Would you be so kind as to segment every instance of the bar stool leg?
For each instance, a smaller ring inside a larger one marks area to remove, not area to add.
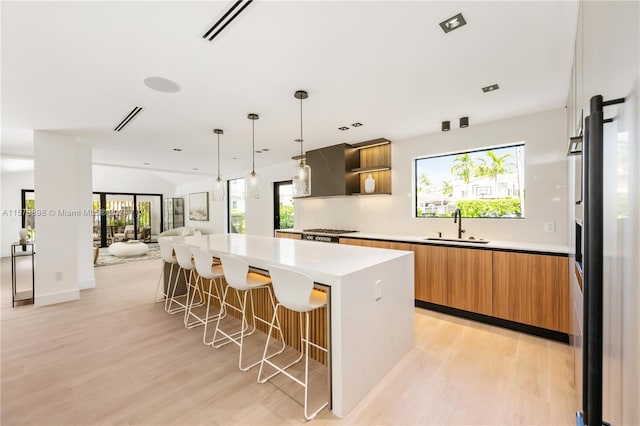
[[[300,356],[295,360],[283,367],[279,367],[272,362],[268,360],[271,356],[267,357],[267,351],[269,342],[269,338],[273,328],[273,324],[277,321],[277,308],[282,305],[278,304],[274,313],[266,343],[258,376],[258,383],[264,383],[273,377],[281,373],[284,374],[304,388],[304,415],[306,420],[311,420],[323,409],[328,406],[328,401],[323,404],[311,414],[308,413],[308,398],[309,376],[309,346],[311,345],[327,352],[327,349],[313,343],[309,342],[309,312],[304,312],[306,321],[303,328],[302,312],[299,312],[300,338]],[[305,358],[305,369],[304,382],[298,379],[285,370],[298,363],[303,357]],[[277,371],[266,377],[262,377],[263,368],[265,363],[272,367]]]
[[[220,304],[220,309],[218,313],[215,317],[216,319],[220,318],[224,318],[226,315],[226,311],[222,302],[222,298],[220,296],[221,293],[218,287],[218,284],[215,278],[210,280],[210,282],[207,303],[207,309],[205,319],[203,335],[203,344],[208,345],[212,345],[213,337],[211,341],[206,340],[208,325],[211,321],[208,320],[211,303],[212,291],[212,285],[216,292],[216,296],[212,296],[219,300]]]
[[[158,302],[166,301],[170,287],[171,278],[174,265],[172,262],[169,275],[167,282],[168,284],[166,292],[163,287],[162,293],[163,297],[162,299],[158,299],[158,292],[161,286],[164,287],[164,283],[163,276],[164,278],[165,263],[163,259],[161,273],[159,278],[158,283],[154,297],[155,303],[160,303]]]

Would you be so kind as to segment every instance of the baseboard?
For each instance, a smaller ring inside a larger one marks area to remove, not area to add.
[[[44,306],[66,302],[76,300],[78,300],[80,297],[79,289],[68,290],[59,292],[44,294],[45,295],[36,294],[35,301],[35,306]]]
[[[79,290],[91,289],[96,287],[96,284],[95,279],[90,279],[86,280],[83,280],[78,282]]]
[[[415,306],[418,307],[468,319],[525,333],[545,338],[567,344],[569,344],[569,334],[520,323],[499,318],[462,310],[450,307],[422,301],[415,299]]]

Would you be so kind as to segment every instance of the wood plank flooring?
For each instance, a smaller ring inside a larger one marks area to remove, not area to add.
[[[11,308],[11,271],[9,259],[2,259],[1,314],[1,424],[6,425],[132,425],[303,424],[301,393],[287,380],[280,379],[266,384],[256,384],[257,368],[243,374],[237,368],[238,348],[228,345],[218,350],[202,345],[202,329],[185,330],[180,317],[166,314],[161,305],[152,303],[160,267],[159,261],[145,261],[95,268],[97,288],[81,291],[81,300],[42,308],[30,306]],[[415,347],[345,419],[339,419],[326,410],[320,413],[313,424],[409,425],[489,425],[572,425],[578,404],[574,387],[571,348],[566,345],[424,310],[415,309]]]

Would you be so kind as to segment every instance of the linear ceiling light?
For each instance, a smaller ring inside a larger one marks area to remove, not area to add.
[[[237,0],[231,7],[207,32],[202,36],[205,40],[211,41],[239,15],[253,0]],[[237,11],[236,9],[241,5],[241,6]]]
[[[124,129],[124,127],[128,125],[143,109],[142,107],[138,107],[136,106],[117,126],[113,129],[114,131],[119,132]]]

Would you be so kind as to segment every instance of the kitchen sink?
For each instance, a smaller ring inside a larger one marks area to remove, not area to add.
[[[425,240],[430,241],[456,242],[461,243],[465,243],[486,244],[490,242],[488,240],[476,239],[465,239],[449,238],[435,237],[431,237],[429,238],[425,238]]]

